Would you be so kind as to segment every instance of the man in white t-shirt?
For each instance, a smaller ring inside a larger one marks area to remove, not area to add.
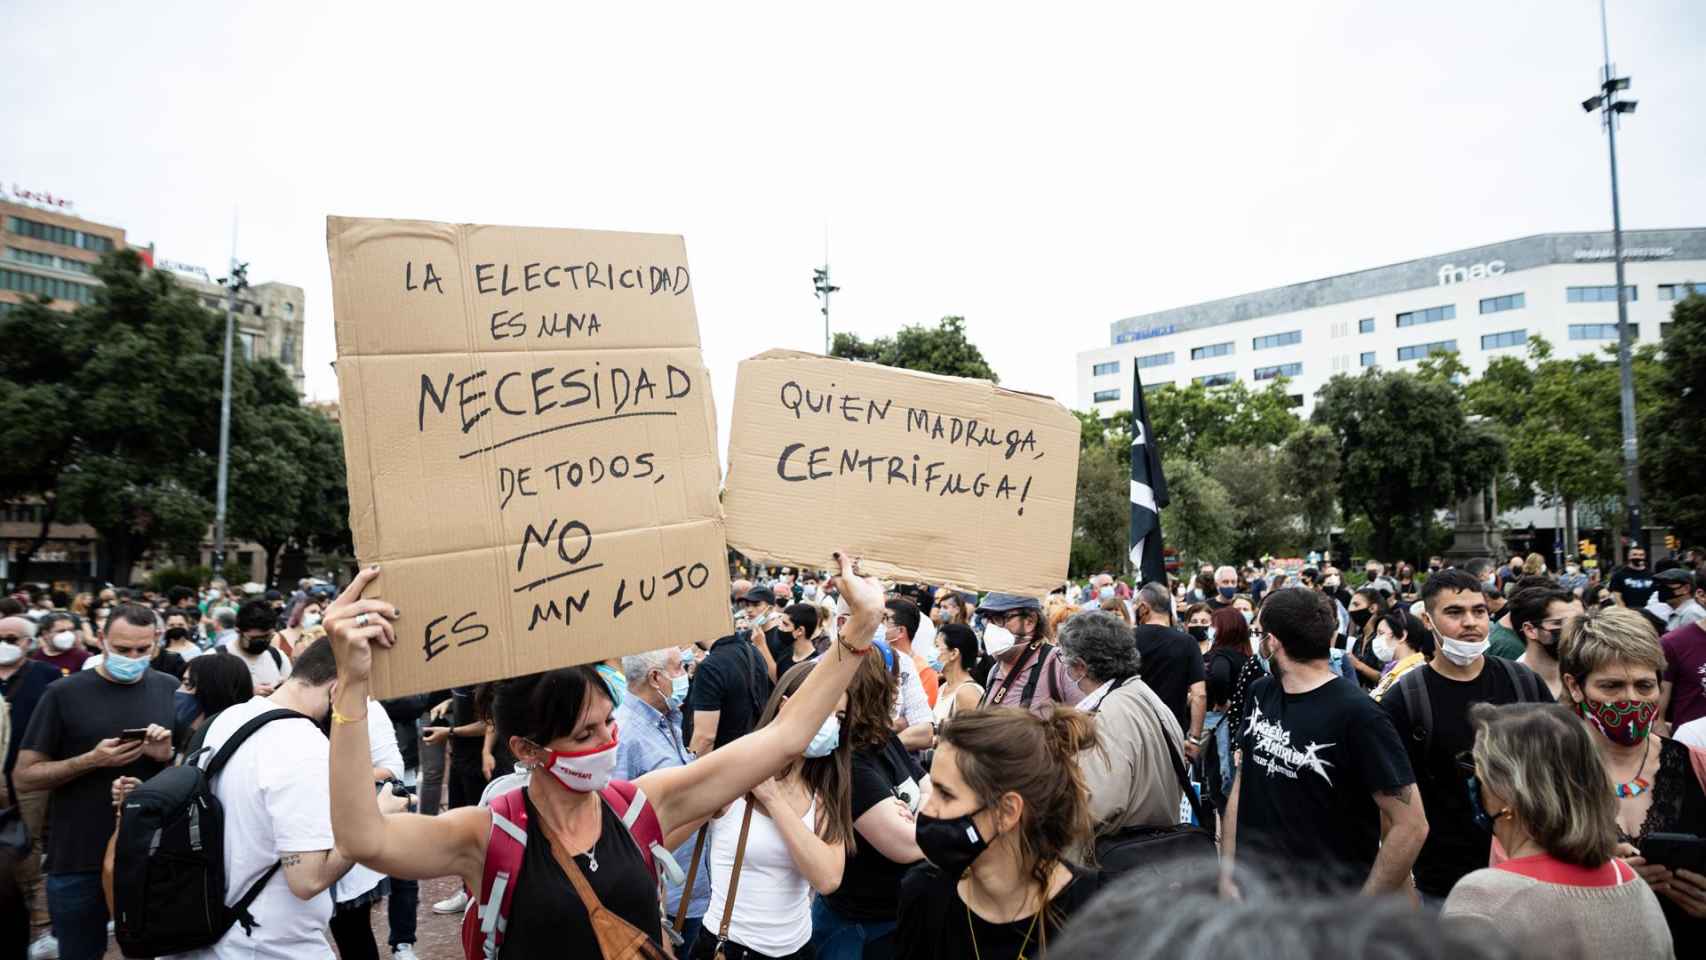
[[[251,935],[238,923],[212,948],[184,955],[195,960],[291,960],[335,957],[324,931],[333,911],[332,887],[353,865],[335,849],[331,825],[328,777],[306,774],[329,769],[329,742],[317,725],[327,716],[337,667],[329,641],[320,638],[298,653],[293,674],[269,697],[259,697],[223,710],[212,722],[205,741],[210,757],[243,723],[273,709],[296,710],[306,718],[275,721],[257,730],[236,753],[214,783],[214,791],[225,808],[224,849],[228,904],[237,901],[275,862],[282,865],[249,908],[256,922]],[[383,812],[396,812],[407,804],[386,790],[378,800]]]
[[[225,643],[225,649],[244,660],[250,670],[256,697],[269,697],[292,672],[292,662],[273,643],[277,625],[277,614],[267,602],[259,600],[252,600],[244,603],[238,612],[236,633]]]

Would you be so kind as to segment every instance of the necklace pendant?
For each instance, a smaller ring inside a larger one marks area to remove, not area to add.
[[[595,851],[589,850],[587,854],[588,860],[588,868],[590,872],[596,873],[599,868],[596,856]]]

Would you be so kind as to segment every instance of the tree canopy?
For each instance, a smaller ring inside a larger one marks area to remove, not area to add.
[[[866,342],[852,333],[836,333],[832,341],[831,356],[957,377],[978,378],[999,382],[998,378],[977,347],[966,338],[964,317],[947,315],[936,326],[910,325],[904,327],[893,337],[880,337]]]
[[[9,345],[0,355],[0,494],[9,499],[36,498],[46,507],[38,547],[52,521],[83,520],[100,535],[99,577],[124,583],[133,565],[150,553],[193,557],[213,518],[218,449],[224,317],[207,309],[168,273],[145,269],[133,250],[104,256],[94,273],[102,282],[92,302],[67,313],[50,310],[45,301],[26,303],[0,316],[0,340]],[[310,417],[326,418],[301,407],[287,374],[272,359],[247,360],[238,355],[233,364],[230,534],[279,546],[328,501],[327,483],[343,487],[343,465],[314,455],[329,448],[311,443]],[[27,556],[13,575],[27,577]]]

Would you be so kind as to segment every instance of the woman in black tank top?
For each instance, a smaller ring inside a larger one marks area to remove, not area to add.
[[[558,669],[510,681],[498,695],[495,710],[499,737],[531,771],[525,791],[528,843],[511,902],[501,956],[596,955],[585,907],[557,862],[556,856],[572,857],[602,906],[657,944],[663,939],[655,883],[637,844],[599,794],[609,781],[618,737],[610,693],[590,666]],[[381,815],[375,802],[365,720],[373,644],[391,648],[399,630],[414,630],[386,600],[359,598],[380,574],[374,567],[363,571],[327,610],[324,624],[337,652],[339,675],[332,706],[331,755],[332,827],[339,851],[389,876],[408,880],[457,875],[478,902],[495,818],[487,807],[464,807],[432,818],[409,814]],[[775,773],[776,757],[800,756],[835,707],[865,656],[884,612],[881,585],[856,573],[853,560],[838,552],[835,584],[851,611],[848,627],[791,699],[788,710],[775,721],[687,765],[655,771],[635,780],[636,809],[654,817],[665,848],[679,845],[704,820]]]
[[[536,808],[528,798],[528,840],[521,875],[528,879],[517,885],[510,910],[504,948],[505,957],[547,957],[571,952],[579,946],[596,942],[588,917],[570,882],[553,855]],[[609,805],[603,805],[601,832],[590,857],[578,853],[573,860],[595,892],[600,903],[661,944],[661,918],[657,889],[639,849]]]

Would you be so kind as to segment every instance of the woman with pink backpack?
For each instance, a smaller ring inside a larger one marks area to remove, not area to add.
[[[677,868],[662,852],[689,837],[702,822],[777,773],[777,758],[801,756],[832,712],[858,669],[883,615],[883,592],[876,582],[857,575],[855,562],[837,553],[839,591],[851,609],[851,622],[773,722],[685,766],[655,771],[630,782],[611,780],[619,732],[611,719],[613,704],[602,680],[589,666],[563,668],[508,682],[495,707],[498,733],[531,773],[526,786],[494,798],[490,807],[465,807],[434,817],[380,813],[374,796],[365,718],[373,644],[391,647],[398,612],[386,601],[357,599],[379,571],[365,570],[326,612],[325,625],[336,647],[340,674],[333,698],[331,744],[332,824],[338,849],[392,878],[418,879],[458,875],[472,895],[463,930],[464,951],[471,960],[579,953],[595,940],[604,959],[664,957],[656,871]]]

